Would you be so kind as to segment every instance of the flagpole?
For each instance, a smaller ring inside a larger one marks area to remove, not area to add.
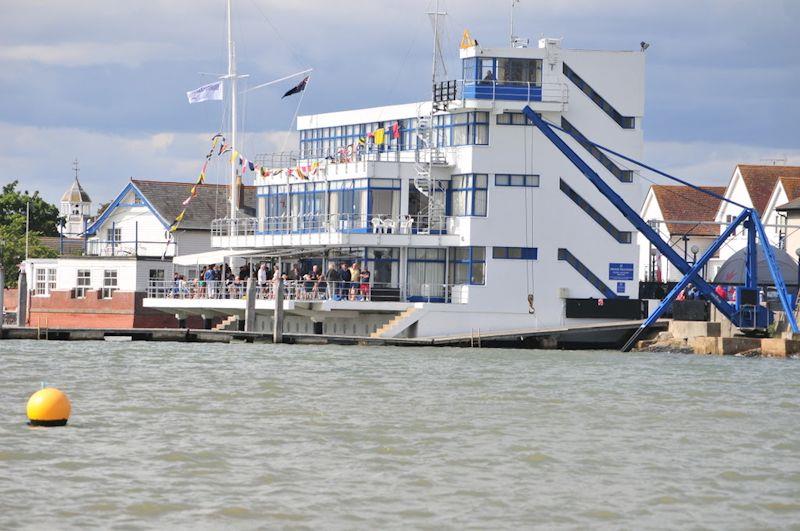
[[[236,100],[237,92],[237,83],[235,61],[235,46],[232,36],[232,25],[231,8],[232,0],[227,0],[227,28],[228,50],[228,72],[227,76],[230,80],[231,108],[231,151],[230,174],[230,218],[234,220],[237,216],[237,195],[236,169],[237,155],[236,144],[237,104]]]

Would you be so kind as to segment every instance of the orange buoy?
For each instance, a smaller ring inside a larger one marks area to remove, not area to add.
[[[66,425],[71,411],[71,404],[66,394],[55,388],[47,387],[38,391],[31,396],[27,403],[27,415],[31,426],[45,426],[49,427]]]

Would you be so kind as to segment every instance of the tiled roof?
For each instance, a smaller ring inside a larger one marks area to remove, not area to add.
[[[714,236],[719,235],[720,231],[718,225],[697,225],[677,223],[669,223],[680,221],[714,221],[721,200],[687,186],[669,185],[653,185],[652,189],[657,200],[670,235],[685,235]],[[725,187],[702,186],[702,189],[721,195],[725,193]]]
[[[187,207],[186,215],[180,225],[181,229],[196,229],[209,230],[212,220],[229,216],[229,185],[204,184],[198,186],[197,195]],[[190,194],[193,183],[152,181],[132,179],[132,182],[161,216],[170,224],[184,207],[182,203]],[[243,195],[242,216],[249,217],[255,216],[256,198],[256,188],[252,186],[242,186]]]
[[[797,183],[790,185],[793,193],[800,184],[800,166],[755,165],[738,164],[738,168],[751,199],[754,207],[760,214],[764,213],[775,186],[779,179],[786,182]],[[787,195],[791,191],[787,189]]]

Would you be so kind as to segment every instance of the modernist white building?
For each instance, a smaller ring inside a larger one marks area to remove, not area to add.
[[[254,218],[218,219],[212,226],[212,246],[280,260],[284,272],[298,262],[306,272],[315,264],[324,270],[329,263],[357,262],[371,270],[372,296],[299,295],[286,301],[288,332],[323,329],[327,333],[384,336],[426,336],[558,326],[577,322],[565,314],[566,299],[608,299],[638,296],[638,249],[633,227],[548,139],[520,113],[527,104],[544,118],[573,133],[580,141],[563,134],[566,141],[634,209],[642,204],[646,189],[632,171],[585,143],[589,138],[638,159],[643,152],[644,52],[563,49],[558,39],[541,39],[536,48],[463,48],[461,79],[439,83],[433,101],[301,116],[297,121],[300,138],[299,171],[257,178],[258,209]],[[154,293],[145,306],[196,313],[209,306],[230,314],[243,313],[244,300],[209,301],[165,299]],[[269,330],[273,300],[259,300],[256,329]]]

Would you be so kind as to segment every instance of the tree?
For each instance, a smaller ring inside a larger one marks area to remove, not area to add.
[[[57,228],[62,220],[59,215],[59,208],[45,201],[36,190],[31,196],[28,191],[22,192],[17,190],[18,180],[4,185],[0,194],[0,227],[8,227],[15,215],[21,215],[24,221],[26,213],[26,205],[30,200],[30,230],[45,236],[58,236]],[[24,237],[24,222],[22,232]]]
[[[18,266],[25,258],[25,231],[26,219],[24,214],[12,213],[0,227],[0,255],[2,259],[2,266],[5,272],[5,287],[16,287],[19,271]],[[29,258],[53,258],[59,256],[56,251],[41,244],[40,239],[41,233],[37,231],[30,231],[28,235]]]

